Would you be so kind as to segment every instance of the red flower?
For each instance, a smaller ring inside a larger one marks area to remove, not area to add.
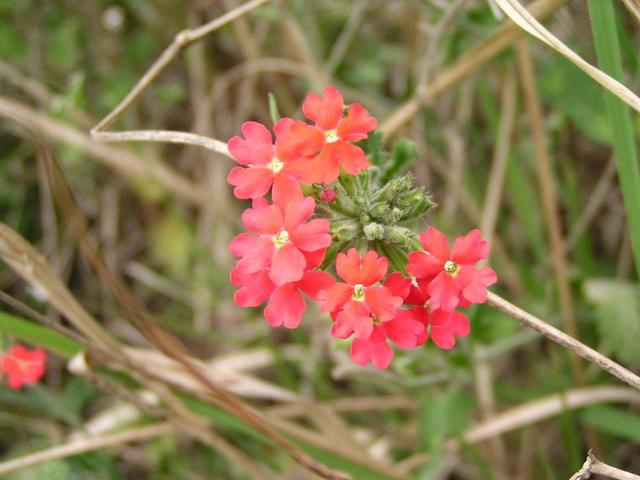
[[[258,235],[243,233],[232,240],[229,247],[232,255],[242,257],[237,267],[244,275],[267,269],[270,280],[278,286],[301,280],[308,264],[302,252],[313,252],[326,248],[331,242],[329,231],[329,222],[325,219],[316,219],[306,222],[314,214],[315,204],[314,198],[295,195],[287,198],[277,199],[273,205],[262,199],[254,199],[253,208],[245,210],[242,216],[245,227]]]
[[[234,167],[230,172],[227,178],[228,183],[235,186],[234,191],[235,196],[240,199],[253,199],[265,196],[273,184],[272,198],[279,199],[301,191],[298,183],[300,166],[289,156],[281,154],[278,147],[279,142],[273,145],[271,132],[262,124],[251,121],[243,124],[241,129],[245,139],[235,135],[229,140],[228,147],[232,157],[243,167]],[[288,133],[294,121],[286,118],[276,123],[274,129],[277,136],[284,136]]]
[[[393,357],[393,350],[387,340],[393,341],[400,348],[405,349],[412,348],[420,344],[419,340],[424,334],[425,328],[424,324],[417,320],[411,310],[399,310],[393,319],[378,325],[374,325],[371,335],[367,339],[355,338],[351,345],[351,355],[354,362],[359,365],[364,366],[371,362],[379,369],[387,368]]]
[[[387,287],[376,285],[386,274],[388,267],[388,260],[384,257],[380,257],[373,251],[369,251],[361,258],[356,248],[351,248],[346,254],[342,253],[338,254],[336,261],[337,275],[347,283],[336,283],[331,287],[320,292],[321,310],[327,312],[332,312],[336,320],[332,328],[332,335],[341,338],[346,338],[355,332],[357,338],[366,339],[372,334],[374,322],[385,322],[393,319],[396,314],[396,310],[402,303],[404,299],[400,296],[394,296]]]
[[[446,312],[452,312],[459,304],[476,303],[484,303],[487,295],[486,287],[495,283],[497,279],[495,272],[489,267],[476,268],[474,264],[487,257],[489,249],[488,243],[482,239],[481,231],[474,229],[465,236],[457,237],[450,251],[446,237],[437,229],[430,227],[427,231],[420,234],[419,238],[424,251],[417,251],[409,254],[409,263],[406,268],[406,272],[418,278],[422,286],[426,283],[426,291],[429,295],[428,304],[432,310],[442,310]]]
[[[319,291],[330,287],[335,281],[332,276],[324,272],[310,270],[319,265],[324,257],[325,249],[306,255],[308,270],[304,272],[301,280],[277,286],[270,280],[267,269],[248,274],[237,268],[231,271],[231,283],[241,287],[235,292],[234,299],[235,303],[243,307],[257,307],[269,298],[264,314],[269,324],[273,327],[283,326],[291,329],[299,326],[302,315],[306,308],[306,303],[300,292],[304,293],[312,299],[317,299]]]
[[[344,101],[336,87],[325,87],[323,98],[311,92],[306,98],[302,107],[304,115],[316,124],[312,127],[299,121],[292,125],[288,136],[283,141],[283,150],[292,156],[303,157],[314,156],[310,163],[310,169],[306,169],[303,180],[309,183],[331,183],[337,179],[341,167],[349,174],[356,175],[370,166],[369,160],[361,149],[349,143],[366,139],[369,132],[377,128],[377,121],[359,103],[349,104],[347,116],[343,118]]]
[[[30,351],[21,345],[15,345],[4,355],[0,361],[0,366],[8,375],[8,386],[12,389],[19,389],[26,384],[34,384],[45,375],[46,368],[45,364],[46,360],[46,354],[40,347]]]
[[[429,285],[428,281],[418,280],[418,286],[412,285],[410,293],[406,298],[406,304],[418,306],[412,309],[415,318],[423,324],[425,328],[417,340],[416,345],[423,345],[428,339],[430,335],[435,344],[444,349],[452,349],[456,342],[456,336],[464,337],[468,335],[470,331],[470,325],[467,317],[463,314],[457,311],[449,312],[445,312],[441,310],[433,310],[428,306],[429,294],[426,292]]]

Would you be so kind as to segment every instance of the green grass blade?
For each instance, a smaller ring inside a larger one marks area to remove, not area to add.
[[[31,321],[2,311],[0,311],[0,332],[12,335],[19,339],[47,349],[65,358],[71,358],[81,350],[81,346],[74,341],[55,331],[47,327],[42,326]]]
[[[638,166],[630,108],[611,93],[605,90],[605,101],[608,118],[612,128],[612,143],[617,164],[618,176],[621,186],[634,254],[636,272],[640,275],[640,172]],[[600,68],[617,80],[623,81],[623,73],[619,39],[617,29],[615,12],[612,0],[588,0],[588,4],[598,63]]]

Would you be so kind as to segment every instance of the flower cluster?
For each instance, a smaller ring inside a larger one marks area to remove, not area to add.
[[[37,383],[44,375],[46,371],[46,354],[41,348],[37,348],[30,350],[21,345],[13,345],[0,359],[0,371],[7,375],[7,383],[10,388],[15,390],[20,389],[25,385],[29,385]]]
[[[453,348],[458,337],[468,335],[470,327],[467,317],[455,309],[486,301],[487,288],[498,280],[490,267],[478,268],[476,264],[487,257],[489,246],[477,229],[456,240],[450,250],[446,237],[433,227],[417,236],[406,226],[435,205],[410,176],[386,178],[398,168],[372,163],[359,142],[367,139],[377,126],[377,121],[359,104],[346,105],[335,87],[327,87],[322,97],[311,92],[302,105],[303,115],[312,123],[283,117],[274,124],[274,135],[261,123],[247,122],[242,125],[243,137],[235,136],[228,143],[229,151],[238,164],[229,173],[228,179],[238,199],[252,199],[252,206],[242,213],[242,222],[248,231],[235,237],[228,248],[238,260],[230,275],[231,283],[238,288],[233,298],[240,307],[258,307],[265,303],[264,316],[272,327],[297,328],[307,305],[306,297],[319,303],[321,311],[329,313],[332,321],[331,335],[341,339],[352,338],[351,353],[354,362],[361,365],[372,364],[382,370],[389,365],[394,355],[390,342],[403,349],[421,346],[430,339],[443,349]],[[334,264],[337,278],[326,272]]]

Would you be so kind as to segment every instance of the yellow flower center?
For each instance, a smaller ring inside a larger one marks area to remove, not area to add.
[[[352,298],[357,301],[363,301],[364,299],[365,294],[366,290],[365,286],[361,284],[355,284],[353,288],[353,294]]]
[[[274,157],[270,163],[268,164],[268,168],[270,168],[276,174],[280,172],[284,166],[284,163],[277,158],[278,157]]]
[[[460,267],[457,264],[450,260],[447,260],[444,265],[443,268],[444,271],[452,275],[455,275],[458,271]]]
[[[339,139],[336,128],[332,130],[330,130],[325,133],[327,143],[334,143],[339,140]]]
[[[287,231],[283,230],[281,232],[273,237],[273,241],[277,249],[281,247],[289,241],[289,235]]]

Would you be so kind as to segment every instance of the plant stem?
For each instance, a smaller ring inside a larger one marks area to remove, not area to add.
[[[640,171],[638,167],[637,156],[630,110],[628,106],[612,94],[605,90],[604,96],[608,119],[612,132],[612,144],[622,191],[624,203],[634,256],[636,272],[640,274]],[[608,0],[588,0],[588,4],[598,63],[601,69],[617,80],[622,80],[623,76],[622,63],[614,8],[612,2]]]

